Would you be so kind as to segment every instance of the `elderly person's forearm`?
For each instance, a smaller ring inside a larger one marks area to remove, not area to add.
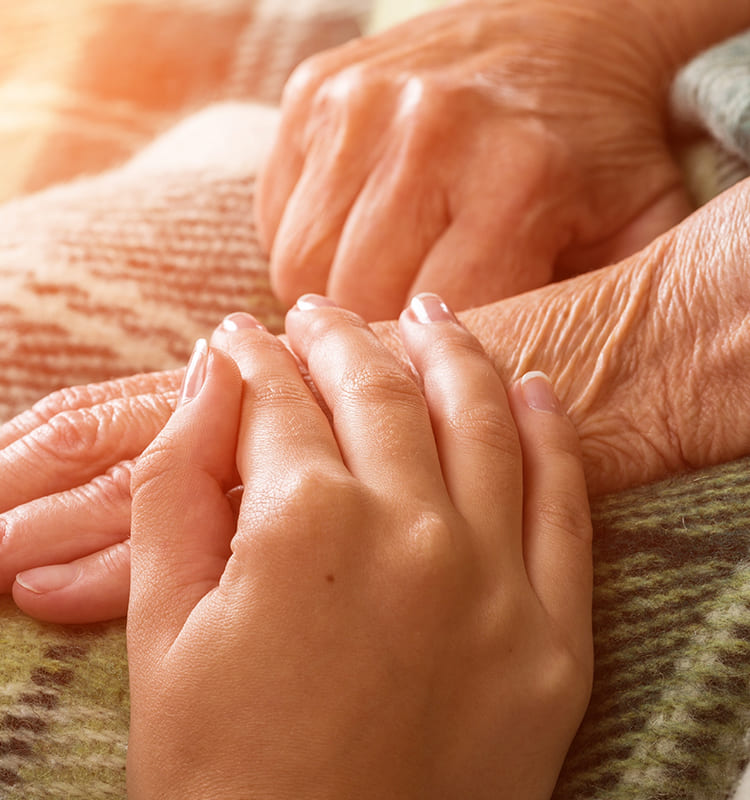
[[[750,453],[750,326],[747,321],[750,298],[747,264],[750,240],[745,223],[750,209],[750,184],[749,180],[713,202],[641,252],[615,266],[464,313],[462,317],[492,355],[499,372],[507,382],[531,368],[544,370],[551,376],[581,435],[590,492],[596,495],[655,480],[687,468],[710,465]],[[378,329],[393,347],[398,347],[390,322]]]
[[[628,25],[630,30],[641,30],[647,38],[644,42],[644,50],[661,49],[668,58],[664,62],[665,67],[674,71],[701,51],[721,41],[750,27],[750,3],[741,0],[626,0],[614,4],[611,0],[565,0],[568,8],[578,8],[585,15],[602,13],[612,20],[612,24]],[[524,4],[525,0],[460,0],[458,4],[466,6],[490,6]],[[547,0],[553,7],[560,0]]]

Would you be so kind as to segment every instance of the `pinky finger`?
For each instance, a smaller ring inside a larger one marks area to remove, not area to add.
[[[81,624],[105,621],[123,617],[127,614],[130,580],[130,543],[126,540],[66,564],[38,567],[18,574],[12,589],[13,599],[21,610],[32,617],[49,622],[67,624]]]
[[[546,375],[539,372],[529,372],[510,389],[509,398],[519,435],[523,456],[524,502],[524,559],[529,580],[543,607],[571,642],[583,648],[591,635],[592,571],[592,532],[589,505],[578,436],[572,423],[564,412]]]

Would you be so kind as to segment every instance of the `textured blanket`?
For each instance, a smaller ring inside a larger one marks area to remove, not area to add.
[[[245,305],[275,330],[281,323],[280,310],[268,289],[267,266],[252,230],[254,175],[277,122],[273,109],[287,74],[303,56],[356,35],[370,4],[353,0],[65,0],[29,0],[0,10],[0,200],[0,364],[0,421],[8,418],[58,386],[183,365],[195,338],[208,333],[223,315]],[[594,618],[597,662],[593,700],[561,776],[554,800],[715,800],[741,795],[740,778],[750,753],[750,461],[742,461],[601,500],[593,508],[596,529]],[[0,798],[123,798],[128,715],[127,674],[123,623],[70,629],[26,620],[7,599],[0,600]],[[688,158],[698,194],[716,190],[748,169],[740,147],[720,176],[726,147],[718,143],[735,123],[715,113],[737,89],[704,92],[706,75],[721,74],[721,48],[683,73],[675,89],[675,116],[681,126],[712,133]]]

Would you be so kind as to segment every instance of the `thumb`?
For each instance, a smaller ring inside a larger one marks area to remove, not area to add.
[[[510,388],[509,397],[523,452],[524,508],[524,554],[528,577],[543,607],[581,654],[590,657],[592,578],[592,527],[579,440],[576,430],[556,397],[547,377],[542,373],[530,372]]]
[[[483,209],[475,213],[465,213],[456,218],[437,241],[424,260],[418,275],[409,292],[410,297],[423,292],[433,292],[441,295],[452,308],[464,309],[492,302],[546,285],[552,280],[554,259],[556,254],[556,241],[550,236],[537,236],[535,230],[519,230],[512,217],[500,220]]]
[[[576,244],[560,253],[555,266],[555,278],[560,280],[621,261],[644,248],[655,239],[682,221],[694,211],[694,205],[685,186],[679,179],[672,188],[632,216],[628,223],[622,226],[613,234],[588,245]]]
[[[235,453],[239,422],[242,382],[234,360],[219,351],[209,350],[205,340],[198,340],[188,365],[178,406],[167,425],[136,463],[131,480],[132,506],[131,542],[132,571],[129,613],[129,638],[136,636],[144,620],[148,620],[150,647],[154,645],[154,633],[164,635],[166,651],[195,606],[219,581],[230,553],[230,542],[235,530],[235,517],[227,493],[236,483]]]

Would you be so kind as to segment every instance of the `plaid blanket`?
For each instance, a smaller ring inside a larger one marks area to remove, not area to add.
[[[306,55],[356,35],[369,7],[364,0],[27,0],[0,10],[0,200],[0,399],[0,420],[6,419],[57,387],[184,365],[194,339],[209,332],[221,316],[245,304],[273,330],[281,325],[281,311],[268,288],[267,267],[251,225],[255,174],[277,120],[273,105],[291,68]],[[746,460],[599,501],[593,510],[597,532],[595,610],[597,664],[592,704],[562,774],[554,800],[718,800],[735,794],[750,750],[750,465]],[[7,598],[0,602],[0,798],[123,798],[128,715],[127,670],[122,623],[74,628],[42,625],[22,617]],[[676,104],[693,127],[723,100],[699,92],[706,64],[686,78]]]

